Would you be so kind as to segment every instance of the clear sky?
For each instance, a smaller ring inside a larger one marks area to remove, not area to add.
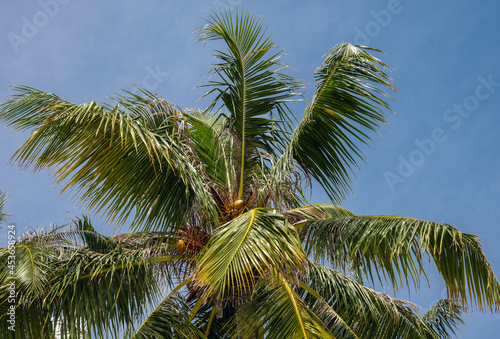
[[[256,1],[244,1],[264,17],[278,44],[288,48],[289,55],[283,61],[296,69],[294,76],[312,84],[312,72],[322,61],[321,57],[337,42],[353,42],[385,50],[383,59],[393,67],[392,76],[398,89],[392,120],[365,151],[366,161],[356,174],[355,192],[343,205],[357,214],[378,214],[401,215],[451,224],[461,230],[481,236],[485,253],[496,272],[500,275],[500,207],[500,62],[500,3],[496,1],[414,1],[408,0],[360,1],[319,0],[285,1]],[[20,84],[55,93],[65,99],[78,103],[94,100],[105,100],[120,88],[131,89],[131,82],[140,85],[183,107],[203,108],[204,102],[195,101],[203,94],[202,89],[192,89],[204,78],[211,60],[209,48],[195,43],[193,29],[202,25],[205,12],[222,1],[47,0],[35,1],[4,1],[0,15],[0,96],[10,95],[9,85]],[[18,225],[18,233],[26,226],[44,226],[51,222],[62,223],[70,217],[84,213],[67,194],[59,195],[60,189],[46,172],[36,174],[8,165],[9,159],[28,134],[14,134],[0,125],[0,187],[9,192],[8,212],[14,215],[10,220]],[[475,312],[467,317],[468,326],[459,338],[497,338],[500,330],[500,316]],[[418,293],[411,293],[411,300],[420,304],[424,311],[444,295],[444,287],[436,273],[430,275],[431,289],[424,285]],[[311,202],[329,202],[316,184]],[[291,108],[300,116],[305,104],[298,103]],[[113,230],[100,225],[108,234]],[[404,291],[397,297],[408,298]]]

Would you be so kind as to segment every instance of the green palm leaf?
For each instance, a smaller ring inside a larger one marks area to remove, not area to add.
[[[7,333],[12,334],[13,338],[49,338],[53,330],[50,313],[45,311],[43,298],[51,282],[51,278],[54,273],[54,264],[57,260],[59,253],[58,248],[53,246],[43,246],[27,243],[17,243],[8,247],[0,248],[0,292],[0,333]],[[7,321],[11,316],[11,306],[15,307],[15,332],[8,329],[10,325]],[[10,293],[15,290],[15,294]]]
[[[208,339],[225,339],[234,338],[236,335],[235,330],[237,330],[236,317],[235,308],[228,304],[226,304],[222,311],[223,317],[217,317],[218,306],[210,302],[206,302],[201,306],[193,320],[193,322],[198,328],[203,329],[205,337]]]
[[[304,239],[305,250],[317,260],[329,259],[333,266],[345,268],[350,267],[373,280],[373,266],[379,280],[388,280],[396,289],[398,285],[409,285],[410,279],[418,288],[423,268],[423,255],[427,254],[432,257],[439,272],[445,280],[450,298],[460,300],[464,306],[475,304],[480,308],[498,309],[500,305],[500,285],[490,265],[482,252],[478,237],[461,232],[449,225],[408,218],[389,216],[340,216],[339,213],[347,213],[337,207],[332,207],[330,217],[325,217],[325,208],[320,209],[324,216],[318,219],[312,218],[308,219],[309,225],[301,230],[301,235]],[[378,273],[383,273],[384,279]]]
[[[12,252],[8,247],[0,248],[0,261],[5,264],[0,267],[0,281],[3,288],[8,282],[15,281],[16,292],[27,298],[32,298],[36,296],[44,290],[48,284],[48,280],[52,268],[50,263],[58,258],[58,253],[57,248],[52,246],[40,246],[28,244],[20,244],[12,247]],[[6,264],[12,260],[7,260],[13,251],[15,262],[11,265]]]
[[[300,285],[304,289],[299,293],[309,306],[328,327],[332,332],[343,338],[389,338],[398,338],[407,336],[414,337],[424,337],[428,335],[432,335],[432,331],[427,322],[423,321],[418,315],[416,306],[409,302],[393,298],[383,293],[377,292],[351,279],[347,276],[334,270],[312,262],[308,267],[307,273],[302,278],[306,285]]]
[[[452,335],[457,335],[456,331],[460,329],[465,323],[463,316],[463,308],[446,299],[441,300],[432,307],[422,316],[422,320],[427,323],[430,328],[435,332],[437,337],[447,339],[452,337]]]
[[[299,291],[303,294],[305,290],[307,292],[307,296],[304,300],[309,308],[323,323],[326,327],[336,338],[355,339],[359,338],[355,332],[337,312],[327,303],[325,299],[305,283],[301,282],[299,283],[300,289]]]
[[[266,282],[262,288],[257,288],[256,292],[251,301],[241,309],[237,315],[238,321],[241,324],[239,330],[246,337],[258,332],[259,328],[266,334],[266,338],[335,338],[335,336],[327,330],[318,317],[308,308],[306,304],[294,290],[287,280],[280,276],[276,279]]]
[[[216,233],[207,244],[206,249],[197,266],[197,275],[199,283],[207,286],[207,294],[215,293],[220,297],[231,297],[251,293],[254,285],[259,277],[264,276],[270,271],[279,270],[286,272],[294,271],[306,262],[306,258],[298,240],[295,231],[281,216],[264,209],[254,209],[219,227]]]
[[[266,34],[262,20],[248,11],[237,12],[234,16],[229,10],[222,10],[212,14],[207,24],[198,30],[199,41],[204,42],[216,40],[223,40],[227,46],[227,51],[216,51],[215,56],[219,62],[213,65],[213,73],[218,79],[208,81],[205,86],[214,87],[206,95],[214,92],[218,94],[209,107],[215,107],[221,101],[223,106],[228,112],[228,122],[230,129],[236,131],[241,139],[240,158],[240,170],[238,198],[242,199],[247,167],[259,160],[251,154],[258,150],[263,150],[270,154],[274,154],[275,147],[286,145],[287,136],[282,131],[287,129],[287,125],[283,122],[288,120],[286,103],[292,100],[294,92],[299,86],[297,82],[281,71],[285,66],[281,64],[280,58],[283,54],[283,50],[276,47],[274,41]],[[272,119],[273,110],[278,115],[281,119]]]
[[[20,238],[14,246],[16,259],[14,276],[6,264],[0,270],[0,294],[5,296],[7,283],[14,277],[16,289],[15,304],[18,319],[29,321],[30,325],[19,332],[20,336],[37,337],[41,334],[51,337],[57,326],[62,336],[77,337],[90,333],[99,337],[109,336],[116,337],[132,325],[137,316],[146,312],[165,286],[173,286],[173,280],[181,275],[170,262],[181,263],[183,258],[178,255],[166,255],[157,248],[127,249],[123,248],[116,242],[96,232],[87,217],[71,224],[68,230],[58,229],[39,234],[30,232]],[[2,324],[8,324],[3,321],[7,316],[8,306],[6,299],[0,305]],[[7,263],[8,248],[1,248],[0,253],[0,260]]]
[[[226,129],[227,119],[221,116],[213,116],[204,111],[197,111],[186,115],[187,120],[191,127],[190,131],[194,148],[209,176],[216,182],[228,188],[229,193],[235,190],[233,186],[237,178],[235,169],[237,160],[237,155],[234,151],[235,140],[233,135]]]
[[[71,248],[80,248],[84,247],[91,251],[102,253],[108,252],[114,249],[118,244],[110,238],[99,233],[93,227],[89,217],[85,216],[81,218],[77,218],[66,225],[55,227],[47,232],[43,229],[38,232],[29,231],[18,240],[19,244],[32,244],[42,245],[44,244],[58,248],[60,253],[64,252],[64,249]]]
[[[300,207],[284,212],[283,215],[294,225],[296,229],[300,230],[302,227],[306,227],[313,222],[324,219],[335,217],[339,218],[349,216],[354,216],[354,214],[346,209],[338,206],[325,204],[318,204],[314,205],[309,205]]]
[[[182,295],[178,292],[168,293],[167,296],[148,317],[133,336],[133,338],[205,338],[204,334],[200,329],[190,322],[191,309]]]
[[[383,109],[391,110],[386,100],[391,98],[384,90],[395,90],[383,68],[389,67],[383,62],[371,55],[368,51],[380,51],[347,43],[337,45],[327,54],[324,63],[313,73],[317,82],[316,91],[311,102],[307,107],[301,121],[294,131],[290,143],[276,168],[276,175],[290,172],[295,160],[302,169],[320,183],[334,202],[339,203],[351,189],[350,175],[358,159],[363,157],[358,145],[360,143],[366,144],[369,139],[368,132],[375,131],[386,119]]]
[[[11,323],[7,322],[10,318],[10,314],[0,316],[0,332],[5,338],[18,339],[34,338],[47,339],[54,338],[55,327],[48,313],[44,311],[43,301],[36,299],[28,303],[24,303],[16,305],[15,314],[15,320],[14,331],[12,331]],[[6,293],[0,292],[0,300],[7,300],[8,292],[7,290]],[[2,310],[2,314],[4,314],[4,310]]]
[[[6,218],[9,216],[8,214],[4,213],[5,206],[7,201],[7,193],[2,190],[0,190],[0,224],[4,222],[7,222]]]
[[[129,216],[135,214],[133,225],[148,229],[152,228],[175,229],[186,219],[186,212],[196,203],[202,205],[209,216],[216,217],[216,207],[206,187],[207,178],[195,170],[195,160],[187,153],[190,143],[187,131],[182,131],[182,112],[162,99],[146,92],[146,99],[135,95],[115,97],[118,106],[110,107],[93,102],[77,105],[63,100],[52,94],[48,94],[28,87],[15,87],[19,94],[12,96],[0,106],[0,120],[17,129],[36,129],[28,140],[16,153],[15,159],[22,165],[33,165],[36,170],[47,168],[56,169],[57,182],[67,180],[64,190],[70,189],[95,212],[104,212],[108,219],[123,224]],[[128,112],[121,109],[121,104]]]

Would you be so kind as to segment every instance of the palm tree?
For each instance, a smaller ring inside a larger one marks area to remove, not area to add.
[[[345,43],[334,46],[314,74],[317,88],[300,121],[296,125],[288,103],[301,98],[302,84],[289,75],[288,69],[281,61],[284,51],[276,47],[261,19],[248,11],[215,11],[198,32],[198,42],[218,41],[226,49],[215,51],[215,61],[204,85],[213,99],[206,110],[184,110],[139,87],[139,94],[125,91],[114,98],[116,105],[97,103],[72,104],[53,94],[26,87],[14,87],[17,92],[0,105],[0,119],[13,129],[34,131],[12,158],[20,165],[54,170],[55,179],[93,211],[119,227],[130,221],[128,233],[110,237],[97,233],[87,216],[71,222],[69,226],[27,232],[15,244],[16,267],[12,273],[2,264],[0,282],[13,275],[16,283],[16,338],[51,337],[58,326],[61,335],[75,338],[87,335],[144,338],[222,338],[229,337],[304,338],[448,338],[463,324],[462,311],[474,306],[484,310],[498,311],[500,304],[500,285],[481,249],[478,236],[462,233],[450,225],[394,216],[358,216],[338,205],[351,190],[351,175],[362,155],[360,148],[370,141],[369,134],[385,122],[394,86],[386,72],[389,66],[371,54],[379,50]],[[420,286],[426,256],[431,259],[446,283],[448,296],[420,317],[415,305],[368,288],[365,284],[389,283],[395,288]],[[303,191],[313,179],[327,192],[332,204],[309,205]],[[2,301],[0,311],[4,318],[9,305]],[[0,250],[2,261],[9,255],[7,247]],[[1,333],[8,333],[5,320],[0,323]],[[8,295],[3,282],[0,294]]]
[[[0,224],[6,222],[7,220],[8,215],[4,213],[5,206],[7,199],[7,193],[2,190],[0,190]]]

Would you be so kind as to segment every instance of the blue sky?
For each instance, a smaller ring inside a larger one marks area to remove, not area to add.
[[[357,214],[378,214],[401,215],[451,224],[463,231],[481,236],[485,253],[496,272],[500,272],[499,230],[500,174],[500,114],[500,40],[500,3],[493,1],[413,1],[409,0],[367,1],[278,1],[246,1],[259,15],[263,15],[278,44],[287,48],[289,54],[283,61],[296,69],[294,76],[312,84],[312,72],[322,61],[321,57],[335,44],[343,41],[365,44],[386,51],[382,57],[393,69],[391,74],[398,91],[391,121],[365,150],[366,161],[356,173],[355,192],[343,205]],[[105,99],[121,88],[131,89],[131,82],[140,85],[183,107],[203,108],[204,102],[195,101],[203,94],[202,89],[193,89],[207,72],[210,61],[210,46],[195,44],[193,30],[203,24],[204,13],[222,1],[131,1],[26,0],[5,2],[0,15],[0,96],[12,94],[8,86],[15,84],[32,86],[77,103]],[[28,135],[11,132],[0,125],[0,186],[10,194],[7,209],[20,233],[25,226],[42,226],[54,222],[60,224],[72,216],[84,213],[69,196],[60,193],[47,172],[35,174],[8,165],[9,158]],[[459,338],[491,338],[497,336],[500,329],[499,316],[475,312],[466,318],[469,325]],[[425,287],[410,297],[425,309],[444,295],[443,285],[435,273],[430,278],[432,289]],[[326,197],[316,185],[311,202],[328,202]],[[301,114],[305,104],[297,103],[292,108],[297,115]],[[397,297],[408,297],[404,291]]]

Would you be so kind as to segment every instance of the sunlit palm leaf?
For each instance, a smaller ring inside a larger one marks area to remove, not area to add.
[[[355,214],[339,206],[324,204],[317,204],[315,205],[311,205],[299,207],[285,212],[283,214],[298,230],[316,221],[329,218],[336,217],[354,216]]]
[[[16,160],[23,165],[33,164],[35,169],[51,168],[56,170],[55,174],[58,182],[68,179],[64,190],[70,189],[96,212],[103,211],[108,218],[122,224],[131,215],[135,214],[134,225],[146,229],[153,227],[166,230],[178,227],[186,219],[186,213],[196,202],[204,207],[206,212],[215,218],[216,208],[206,187],[206,179],[196,169],[188,153],[187,126],[178,123],[182,118],[182,112],[162,99],[146,92],[147,98],[132,95],[115,97],[118,106],[110,107],[93,102],[77,105],[63,100],[52,94],[48,94],[28,87],[15,87],[19,94],[12,96],[0,106],[0,120],[18,129],[36,129],[30,138],[16,153]],[[121,110],[120,105],[124,106],[129,112]]]
[[[264,209],[253,209],[218,228],[216,233],[207,244],[206,249],[197,266],[199,283],[207,286],[207,293],[215,293],[220,296],[234,296],[251,292],[257,278],[264,275],[271,270],[281,269],[287,271],[294,271],[305,263],[305,257],[293,227],[286,222],[281,216]]]
[[[282,72],[283,65],[279,62],[284,50],[276,47],[273,40],[266,34],[262,19],[258,18],[248,10],[234,14],[227,10],[222,10],[212,14],[207,24],[199,30],[199,41],[205,42],[215,40],[223,40],[227,46],[228,51],[216,51],[215,56],[218,62],[214,64],[212,72],[216,79],[208,81],[206,85],[214,88],[208,93],[216,92],[217,95],[210,107],[215,107],[222,100],[222,105],[229,112],[228,121],[230,128],[238,132],[241,139],[241,148],[240,163],[241,171],[239,181],[239,198],[243,197],[243,188],[246,166],[259,159],[252,159],[252,151],[263,150],[274,155],[275,148],[286,145],[287,137],[284,131],[288,128],[285,122],[289,120],[286,103],[292,100],[294,92],[299,86],[295,80]],[[278,115],[279,119],[272,119],[272,112]]]
[[[438,270],[445,280],[450,298],[460,300],[464,306],[475,304],[481,308],[498,309],[500,305],[500,285],[490,265],[482,252],[478,237],[461,232],[449,225],[408,218],[389,216],[338,216],[338,210],[334,208],[335,214],[312,222],[302,230],[301,235],[304,239],[304,246],[308,254],[312,254],[316,260],[329,259],[334,266],[354,269],[373,280],[373,266],[380,281],[388,280],[396,289],[398,285],[410,284],[410,280],[418,287],[423,268],[423,255],[427,254],[433,258]],[[379,275],[380,271],[384,278]]]
[[[308,173],[320,183],[334,202],[339,203],[351,189],[351,175],[357,161],[363,156],[358,144],[366,144],[370,139],[368,133],[377,129],[386,119],[384,110],[391,110],[386,100],[391,98],[385,91],[395,89],[384,69],[387,65],[367,52],[374,49],[344,43],[336,45],[327,55],[324,63],[313,73],[317,83],[314,97],[306,109],[303,118],[293,133],[291,142],[276,169],[276,175],[289,172],[294,160]]]
[[[299,282],[300,290],[299,295],[307,291],[307,298],[303,300],[309,308],[325,325],[328,330],[337,338],[354,339],[358,339],[357,335],[354,331],[338,313],[327,303],[325,299],[305,283]]]

